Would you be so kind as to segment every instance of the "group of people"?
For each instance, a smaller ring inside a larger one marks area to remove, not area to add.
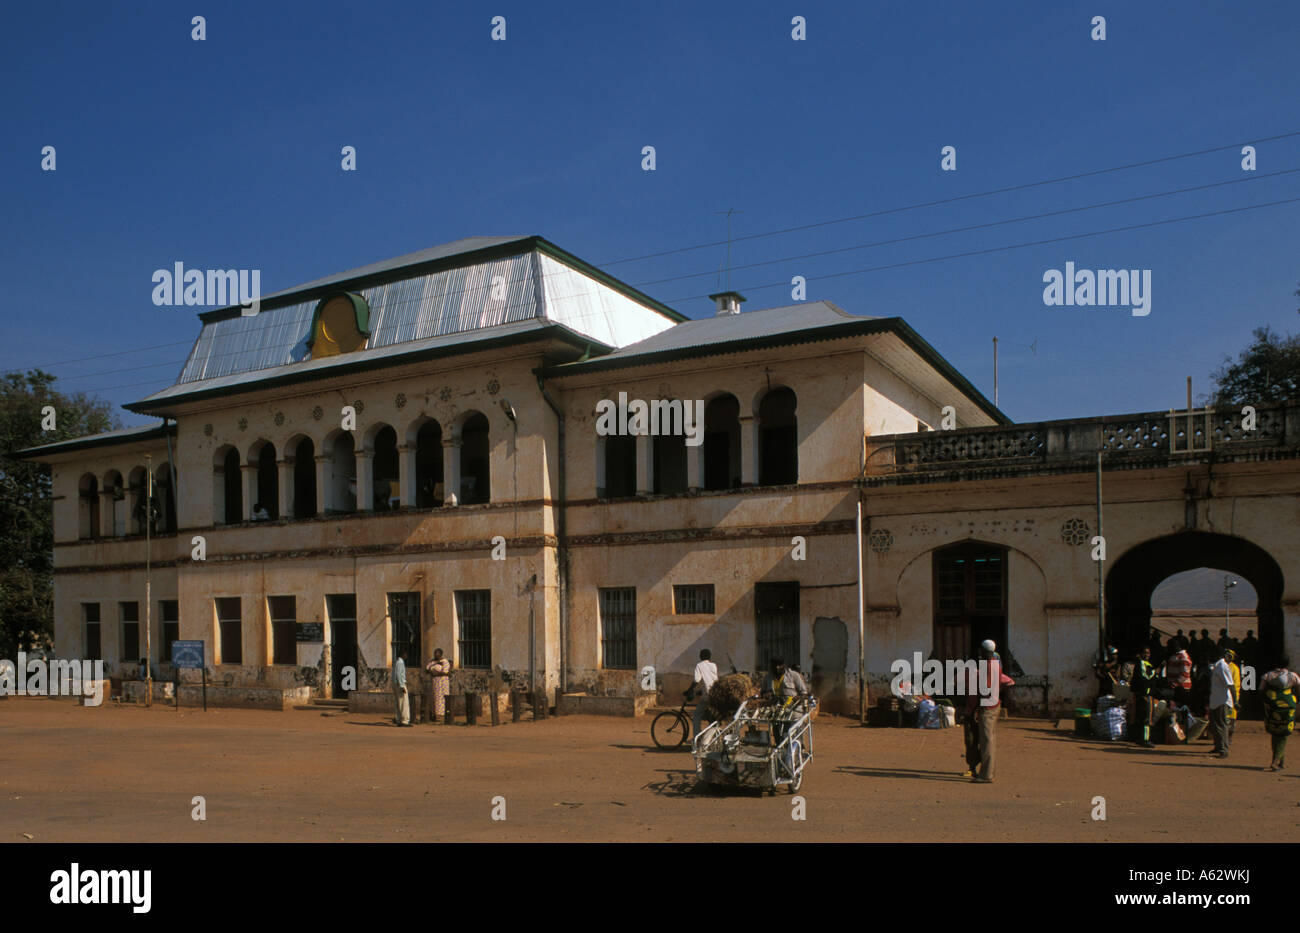
[[[431,677],[431,689],[428,702],[434,721],[442,721],[445,716],[447,699],[450,693],[450,683],[451,665],[450,660],[445,658],[443,650],[439,648],[434,651],[433,659],[425,666]],[[406,664],[406,651],[399,650],[393,664],[391,683],[395,705],[394,723],[400,727],[410,727],[414,725],[411,719]]]
[[[1184,639],[1181,629],[1163,646],[1154,630],[1148,643],[1139,646],[1131,662],[1120,663],[1118,650],[1110,646],[1094,666],[1100,697],[1114,695],[1119,684],[1130,686],[1134,698],[1135,718],[1131,739],[1143,748],[1155,748],[1151,733],[1156,702],[1166,700],[1175,708],[1186,707],[1195,715],[1208,718],[1213,747],[1209,754],[1221,759],[1228,757],[1242,698],[1242,654],[1249,652],[1248,668],[1259,655],[1252,630],[1241,643],[1229,637],[1225,628],[1218,643],[1212,642],[1204,629],[1200,638]],[[1272,738],[1273,755],[1269,770],[1283,769],[1286,740],[1293,729],[1300,677],[1289,670],[1289,661],[1283,658],[1279,666],[1257,679],[1264,704],[1266,729]],[[1153,652],[1153,644],[1160,648],[1158,655]]]
[[[1168,657],[1180,651],[1185,651],[1194,664],[1208,668],[1216,662],[1222,649],[1231,649],[1240,663],[1246,666],[1256,666],[1259,652],[1259,644],[1253,629],[1248,630],[1244,639],[1239,640],[1229,635],[1228,628],[1221,628],[1217,641],[1212,640],[1208,629],[1203,628],[1198,635],[1194,628],[1185,636],[1181,628],[1163,644],[1158,630],[1151,628],[1147,644],[1151,651],[1151,662],[1158,665],[1164,663]]]

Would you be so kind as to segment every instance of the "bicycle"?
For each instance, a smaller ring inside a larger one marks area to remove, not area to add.
[[[651,729],[652,738],[658,748],[671,749],[678,748],[690,742],[692,731],[692,718],[685,712],[688,698],[684,698],[680,708],[659,713],[652,722]]]

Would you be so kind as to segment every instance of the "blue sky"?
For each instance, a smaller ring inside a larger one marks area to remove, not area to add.
[[[12,305],[0,351],[0,369],[47,366],[66,390],[86,389],[121,405],[172,383],[199,327],[193,309],[153,307],[151,273],[158,268],[261,268],[263,293],[472,234],[539,234],[635,285],[703,273],[642,287],[690,316],[708,316],[725,248],[717,245],[638,262],[619,260],[725,239],[724,209],[735,208],[732,266],[783,260],[731,273],[751,309],[790,303],[789,278],[805,275],[810,299],[830,299],[854,314],[901,315],[991,397],[993,335],[1001,339],[1001,407],[1020,421],[1169,408],[1182,403],[1188,374],[1201,392],[1224,353],[1236,354],[1259,324],[1294,332],[1300,280],[1300,203],[858,275],[849,271],[1300,197],[1300,173],[1265,179],[1241,171],[1241,144],[1300,130],[1300,7],[1293,3],[808,3],[328,3],[34,4],[9,9],[0,42],[6,87],[0,179],[4,217],[0,266]],[[1070,260],[1080,268],[1151,269],[1152,311],[1044,306],[1042,274]],[[1122,172],[758,239],[746,236],[1228,145],[1236,148]],[[812,258],[795,256],[1247,177],[1247,182],[1114,207]],[[1258,144],[1258,175],[1300,167],[1300,135]],[[940,171],[940,148],[956,146],[957,172]],[[40,171],[41,148],[56,146],[57,172]],[[340,149],[356,146],[358,171],[342,172]],[[1092,16],[1107,16],[1107,40],[1090,40]],[[507,41],[489,39],[494,15],[506,16]],[[791,40],[792,16],[807,18],[807,41]],[[207,40],[190,39],[194,14],[206,16]],[[657,171],[641,171],[644,145],[656,147]],[[158,350],[63,362],[165,344]]]

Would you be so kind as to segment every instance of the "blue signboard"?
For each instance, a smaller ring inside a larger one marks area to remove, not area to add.
[[[201,669],[205,668],[204,657],[204,642],[200,640],[176,640],[171,644],[172,662],[177,668],[190,668]]]

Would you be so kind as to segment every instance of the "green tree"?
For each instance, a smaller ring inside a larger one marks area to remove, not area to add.
[[[0,375],[0,657],[14,658],[22,633],[33,632],[52,635],[53,599],[53,535],[50,467],[12,457],[12,453],[21,449],[120,428],[120,422],[107,402],[78,393],[68,396],[53,389],[54,376],[36,369],[25,373],[12,372]],[[54,407],[56,429],[48,431],[42,429],[44,406]]]
[[[1239,354],[1236,362],[1225,356],[1223,364],[1213,375],[1215,386],[1213,397],[1215,403],[1225,405],[1243,405],[1300,398],[1300,335],[1279,335],[1266,326],[1254,329],[1252,342]]]

